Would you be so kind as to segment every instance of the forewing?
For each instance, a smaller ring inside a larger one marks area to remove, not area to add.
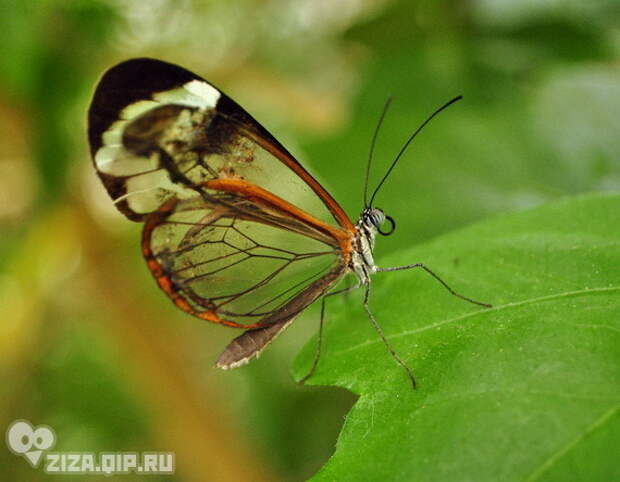
[[[273,136],[236,103],[202,78],[178,66],[157,60],[142,58],[124,62],[108,70],[99,82],[89,112],[89,138],[94,165],[107,190],[120,211],[132,220],[142,220],[170,198],[190,199],[204,192],[204,182],[221,179],[240,179],[264,189],[304,209],[317,219],[329,222],[334,220],[345,229],[353,229],[350,220],[334,200]]]

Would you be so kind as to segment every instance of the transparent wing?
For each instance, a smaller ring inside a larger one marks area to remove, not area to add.
[[[160,285],[182,309],[203,319],[232,326],[260,326],[260,322],[279,310],[296,297],[309,285],[323,277],[341,263],[340,253],[338,249],[318,239],[310,229],[305,234],[278,227],[282,220],[258,206],[252,211],[237,209],[241,203],[247,205],[247,200],[228,195],[226,200],[217,199],[212,206],[201,200],[180,201],[174,200],[166,204],[165,208],[151,215],[145,226],[143,241],[143,250],[151,268]],[[313,301],[325,290],[321,290],[307,302]]]
[[[352,223],[336,202],[275,138],[236,103],[202,78],[178,66],[157,60],[144,58],[126,61],[108,70],[99,82],[89,112],[89,139],[95,168],[118,209],[132,220],[141,220],[172,197],[187,199],[193,197],[205,181],[227,178],[243,179],[299,206],[315,218],[327,222],[335,220],[342,227],[352,230]]]
[[[180,309],[206,320],[231,326],[256,327],[282,309],[308,286],[338,266],[347,266],[354,226],[339,206],[278,141],[237,104],[203,79],[180,67],[153,59],[134,59],[117,65],[106,72],[97,86],[89,112],[89,138],[94,165],[104,185],[118,209],[130,219],[145,222],[142,249],[147,262],[159,285]],[[310,298],[323,292],[323,284],[319,283]]]

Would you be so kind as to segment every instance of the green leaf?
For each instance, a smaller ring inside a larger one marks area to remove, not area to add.
[[[486,310],[454,298],[427,274],[418,270],[375,274],[372,285],[371,308],[395,349],[414,370],[419,388],[412,390],[405,373],[389,355],[362,311],[360,294],[327,301],[327,317],[322,358],[310,383],[342,386],[361,396],[347,417],[333,457],[316,476],[315,480],[505,480],[620,480],[619,456],[620,438],[620,195],[594,195],[566,200],[521,213],[505,215],[447,235],[425,245],[379,259],[381,267],[423,261],[457,291],[495,306]],[[309,371],[314,351],[314,340],[297,358],[294,373],[299,378]]]

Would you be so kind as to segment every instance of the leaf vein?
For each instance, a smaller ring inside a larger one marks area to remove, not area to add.
[[[580,290],[565,292],[539,297],[526,299],[518,302],[510,303],[483,310],[479,310],[445,320],[440,321],[426,326],[401,332],[396,334],[388,335],[388,338],[393,339],[412,335],[437,328],[444,325],[452,323],[483,314],[483,315],[510,309],[517,308],[531,304],[547,302],[565,297],[599,294],[618,292],[620,293],[620,287],[612,286],[614,287],[599,288]],[[343,350],[335,351],[334,354],[343,354],[349,352],[368,346],[382,342],[378,337],[377,339],[367,340],[361,343],[348,347]]]
[[[612,402],[620,404],[620,399],[616,397],[595,396],[577,395],[558,392],[557,393],[541,390],[487,390],[465,393],[467,392],[458,393],[454,396],[439,398],[432,400],[424,400],[424,407],[426,408],[452,402],[461,402],[467,399],[481,398],[488,395],[501,395],[505,396],[520,395],[531,395],[577,401],[604,402]]]

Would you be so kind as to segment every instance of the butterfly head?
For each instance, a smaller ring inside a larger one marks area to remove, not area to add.
[[[362,213],[360,221],[368,229],[379,233],[384,236],[388,236],[394,232],[396,225],[394,219],[391,217],[386,215],[381,209],[372,207],[366,207]],[[391,226],[387,229],[382,229],[382,227],[387,221]]]

